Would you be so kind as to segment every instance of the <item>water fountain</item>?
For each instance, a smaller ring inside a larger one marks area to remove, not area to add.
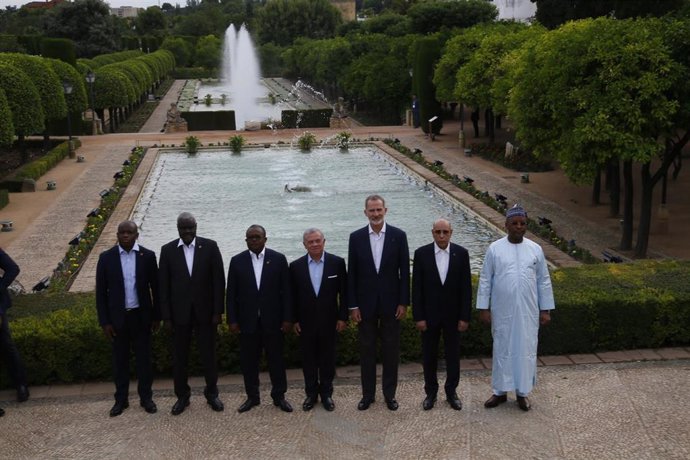
[[[237,30],[232,23],[225,32],[221,71],[222,79],[221,89],[229,94],[231,103],[235,111],[236,126],[241,129],[250,121],[261,121],[263,114],[258,108],[259,99],[266,99],[266,89],[261,83],[261,76],[259,64],[251,37],[244,24]]]
[[[205,104],[189,104],[185,109],[190,112],[201,112],[225,110],[234,110],[236,129],[258,129],[263,125],[279,126],[282,122],[286,127],[329,127],[328,122],[332,108],[324,96],[299,82],[293,85],[290,81],[280,78],[262,78],[255,48],[248,30],[243,24],[238,30],[232,23],[226,30],[224,40],[220,82],[211,82],[205,81],[194,85],[194,95],[198,98],[206,97]],[[319,112],[314,116],[304,116],[309,111]],[[285,116],[284,111],[292,112]],[[309,123],[302,123],[303,118]]]

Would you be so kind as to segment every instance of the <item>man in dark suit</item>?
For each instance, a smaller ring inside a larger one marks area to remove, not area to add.
[[[291,299],[288,264],[285,255],[264,247],[267,240],[265,229],[259,225],[251,225],[246,232],[246,242],[248,249],[232,257],[229,265],[226,296],[227,318],[231,332],[239,333],[240,353],[240,362],[247,399],[238,409],[240,413],[245,412],[260,404],[259,381],[259,363],[262,349],[265,350],[272,387],[271,394],[274,405],[286,412],[292,412],[292,407],[285,397],[287,382],[283,352],[284,336],[292,327]]]
[[[472,292],[470,267],[468,251],[463,247],[450,242],[452,231],[450,223],[444,219],[438,219],[432,226],[433,243],[421,247],[415,250],[413,268],[413,317],[422,336],[423,363],[426,397],[423,402],[423,410],[429,410],[434,407],[439,386],[437,378],[438,347],[441,334],[443,335],[447,375],[445,385],[446,400],[454,410],[461,410],[462,404],[456,392],[459,381],[459,333],[467,330],[469,324]]]
[[[152,398],[152,387],[153,375],[151,357],[151,333],[159,328],[160,320],[160,309],[158,303],[158,271],[155,253],[136,243],[138,236],[137,224],[129,220],[119,223],[117,231],[118,244],[100,254],[97,266],[96,279],[96,304],[99,323],[105,335],[112,343],[114,379],[116,388],[115,403],[110,412],[111,417],[120,415],[128,406],[130,348],[133,347],[136,359],[136,366],[140,404],[148,413],[157,413],[157,407]]]
[[[346,301],[347,277],[345,262],[343,258],[324,251],[325,239],[323,233],[314,227],[304,231],[303,242],[307,254],[289,264],[294,310],[294,331],[300,338],[306,397],[303,404],[303,410],[307,411],[312,409],[320,394],[323,407],[330,412],[336,408],[332,397],[335,372],[335,350],[337,333],[345,329],[348,314]]]
[[[15,344],[13,342],[6,313],[11,306],[11,300],[8,289],[19,273],[20,271],[19,267],[5,251],[0,248],[0,269],[3,273],[0,277],[0,351],[2,355],[2,360],[8,364],[10,376],[17,389],[17,401],[23,402],[29,399],[29,391],[27,386],[26,371]],[[4,415],[4,410],[0,407],[0,416]]]
[[[361,375],[363,396],[358,405],[358,410],[366,410],[375,401],[376,379],[376,337],[381,335],[381,351],[383,368],[382,389],[388,410],[397,410],[398,404],[395,398],[397,387],[399,357],[400,321],[406,314],[406,307],[409,303],[409,251],[405,232],[385,223],[386,208],[384,199],[378,195],[372,195],[366,198],[364,212],[369,221],[369,225],[351,233],[349,240],[348,274],[348,301],[351,318],[358,323],[359,333]]]
[[[194,331],[203,367],[206,386],[204,392],[207,402],[214,411],[224,411],[224,406],[218,396],[217,380],[218,378],[215,345],[217,327],[220,323],[223,310],[224,290],[225,283],[222,257],[216,241],[196,236],[197,224],[195,219],[190,213],[184,212],[178,216],[177,225],[180,238],[172,241],[161,248],[159,273],[161,296],[161,311],[163,320],[172,327],[174,356],[174,388],[177,399],[170,412],[174,415],[180,415],[189,404],[191,390],[188,384],[188,361],[192,332]]]

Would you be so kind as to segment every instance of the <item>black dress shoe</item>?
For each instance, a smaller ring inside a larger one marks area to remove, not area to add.
[[[220,412],[224,410],[224,406],[222,402],[217,395],[213,397],[207,399],[207,404],[210,405],[213,411]]]
[[[521,396],[517,396],[517,403],[520,409],[524,411],[529,411],[531,407],[531,405],[528,398],[526,397]]]
[[[374,399],[368,398],[367,399],[366,397],[361,399],[357,406],[358,410],[362,411],[367,410],[374,401]]]
[[[258,399],[248,398],[246,401],[241,404],[237,410],[240,413],[246,412],[250,410],[254,407],[260,405],[260,400]]]
[[[399,407],[398,403],[394,398],[392,399],[387,399],[386,402],[387,407],[389,410],[394,411],[398,409]]]
[[[124,401],[116,401],[116,402],[111,409],[109,413],[110,417],[115,417],[121,415],[125,409],[129,407],[128,401],[126,400]]]
[[[294,411],[291,405],[286,399],[283,398],[279,400],[274,400],[274,405],[280,408],[282,411],[286,412],[290,412]]]
[[[310,411],[314,406],[317,401],[317,397],[311,396],[307,396],[304,401],[302,407],[304,411]]]
[[[0,417],[4,416],[5,414],[5,413],[4,409],[0,408]]]
[[[188,396],[187,398],[179,398],[173,406],[171,412],[172,415],[179,415],[185,411],[186,407],[188,407],[190,403]]]
[[[146,400],[142,400],[140,401],[140,405],[147,413],[152,414],[156,413],[157,411],[157,407],[155,403],[150,399]]]
[[[462,405],[461,401],[457,395],[458,394],[452,394],[454,395],[449,395],[447,396],[447,400],[452,409],[457,410],[459,410],[458,411],[462,409]]]
[[[324,408],[328,411],[333,411],[335,408],[335,404],[333,400],[330,396],[326,396],[321,398],[322,404]]]
[[[28,400],[30,395],[30,393],[27,386],[25,385],[21,385],[17,387],[17,398],[18,402],[24,402]]]
[[[496,407],[500,404],[505,403],[507,400],[507,395],[503,394],[505,395],[492,395],[486,402],[485,400],[484,406],[487,408],[492,408]]]
[[[435,404],[437,399],[436,396],[428,396],[424,399],[423,404],[423,410],[427,411],[432,409],[433,408]]]

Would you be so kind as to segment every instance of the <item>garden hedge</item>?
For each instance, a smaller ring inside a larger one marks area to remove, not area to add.
[[[643,261],[627,264],[602,264],[555,270],[552,275],[557,308],[552,317],[552,323],[540,333],[540,354],[588,353],[607,350],[687,346],[690,342],[690,261]],[[8,315],[12,323],[13,336],[28,369],[30,385],[111,378],[110,346],[98,326],[93,293],[55,293],[25,295],[17,297]],[[463,357],[491,355],[491,340],[489,328],[479,323],[477,313],[474,309],[469,331],[461,337],[461,353]],[[223,324],[217,343],[219,368],[222,373],[239,372],[238,341]],[[420,340],[409,311],[401,332],[401,358],[404,362],[421,360]],[[171,339],[168,332],[163,328],[155,334],[154,345],[155,370],[158,375],[171,376],[170,346]],[[337,365],[356,364],[359,357],[355,326],[352,325],[339,337]],[[286,360],[290,367],[300,366],[297,338],[291,334],[286,341]],[[201,373],[197,352],[193,350],[191,372]],[[1,383],[9,384],[4,368]]]
[[[69,155],[68,143],[65,141],[56,146],[44,156],[22,166],[11,176],[0,182],[0,188],[4,188],[13,193],[18,193],[22,191],[22,183],[25,178],[36,180],[56,165],[63,159]],[[75,151],[81,146],[81,142],[78,138],[73,138],[72,142]]]

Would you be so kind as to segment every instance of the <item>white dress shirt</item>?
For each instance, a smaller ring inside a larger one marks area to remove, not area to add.
[[[265,247],[258,255],[251,251],[249,251],[251,258],[255,277],[257,289],[258,291],[260,288],[260,284],[265,254]]]
[[[446,279],[449,265],[449,258],[450,256],[449,251],[450,243],[445,249],[441,249],[434,241],[435,258],[436,264],[440,277],[442,285],[445,284]]]
[[[130,310],[139,307],[138,298],[136,290],[136,258],[139,251],[139,245],[135,242],[131,250],[128,252],[119,245],[118,245],[123,276],[125,297],[125,309]]]
[[[376,271],[378,274],[380,267],[381,261],[383,248],[385,239],[386,227],[385,221],[381,230],[378,234],[372,229],[371,225],[369,225],[369,238],[372,254],[374,261]]]
[[[188,271],[191,278],[192,272],[193,264],[195,249],[195,244],[196,238],[194,238],[189,245],[184,244],[183,240],[181,238],[178,243],[178,247],[182,245]]]

